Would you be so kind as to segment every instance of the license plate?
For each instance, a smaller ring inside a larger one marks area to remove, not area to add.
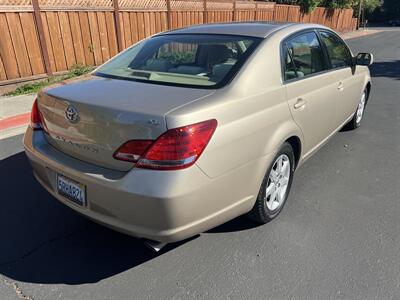
[[[78,204],[82,206],[86,206],[86,190],[85,185],[79,183],[75,181],[65,177],[61,175],[57,175],[57,189],[59,194]]]

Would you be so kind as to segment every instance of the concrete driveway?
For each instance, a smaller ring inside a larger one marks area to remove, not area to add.
[[[21,145],[22,136],[1,140],[0,148],[0,299],[223,299],[400,299],[400,50],[400,30],[392,30],[365,37],[354,39],[349,42],[355,52],[368,51],[375,53],[376,64],[372,67],[373,90],[362,126],[356,131],[340,132],[320,151],[297,171],[288,203],[279,218],[265,226],[256,226],[243,216],[183,243],[169,245],[161,254],[152,254],[137,240],[104,228],[87,220],[60,204],[43,190],[34,179]]]

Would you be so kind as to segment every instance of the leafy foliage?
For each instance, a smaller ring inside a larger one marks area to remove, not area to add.
[[[183,64],[192,63],[194,60],[195,55],[195,51],[179,51],[175,52],[162,52],[159,54],[159,58],[165,59],[169,61],[174,64]]]
[[[65,80],[80,76],[86,74],[90,72],[95,68],[91,66],[81,65],[73,65],[71,70],[66,73],[62,75],[49,77],[44,80],[24,85],[17,88],[17,89],[6,94],[8,96],[12,96],[25,94],[36,93],[42,88]]]
[[[318,6],[320,6],[323,1],[324,0],[277,0],[276,3],[280,4],[299,5],[300,5],[303,11],[307,13],[311,12]]]
[[[314,10],[318,6],[322,6],[332,8],[353,8],[357,12],[360,1],[363,1],[363,5],[367,12],[371,12],[377,8],[380,4],[381,0],[278,0],[277,3],[288,4],[292,4],[300,5],[304,12],[310,12]],[[385,0],[385,3],[390,2],[395,3],[399,5],[400,1],[398,0]]]

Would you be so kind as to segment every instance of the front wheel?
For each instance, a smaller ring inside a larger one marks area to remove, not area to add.
[[[365,90],[364,91],[361,97],[355,113],[352,119],[347,123],[346,128],[351,130],[356,129],[359,127],[360,127],[362,119],[363,119],[365,108],[367,102],[368,92],[369,91]]]
[[[288,196],[291,186],[294,171],[295,161],[292,147],[289,143],[285,142],[279,150],[267,172],[262,183],[256,202],[253,208],[248,214],[250,218],[259,223],[266,223],[278,216],[284,205]]]

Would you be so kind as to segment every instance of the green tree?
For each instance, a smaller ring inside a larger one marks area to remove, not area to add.
[[[336,8],[352,8],[356,11],[358,11],[360,1],[362,1],[362,5],[367,12],[371,12],[375,10],[380,4],[380,0],[324,0],[322,4],[327,7]]]
[[[314,10],[318,6],[322,6],[332,8],[353,8],[355,12],[358,12],[358,9],[360,1],[363,1],[363,5],[366,11],[371,12],[375,10],[380,4],[380,0],[277,0],[277,3],[289,4],[293,4],[300,5],[305,12],[310,12]],[[400,0],[384,0],[391,2],[395,4],[400,4]]]
[[[307,13],[312,11],[324,1],[322,0],[277,0],[276,2],[279,4],[286,4],[295,5],[299,5],[301,6],[303,11]]]
[[[365,0],[364,5],[367,12],[372,12],[376,9],[381,5],[381,1],[379,0]]]
[[[351,0],[326,0],[322,2],[322,6],[328,7],[331,8],[348,8],[352,7],[355,1]]]

